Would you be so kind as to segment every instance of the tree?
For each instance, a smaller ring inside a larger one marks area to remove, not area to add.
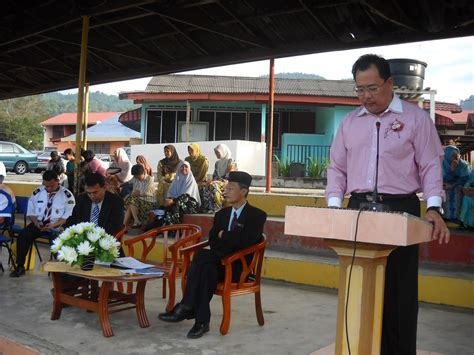
[[[47,117],[43,101],[40,95],[25,97],[0,101],[0,139],[11,141],[19,144],[28,149],[41,149],[43,140],[43,128],[39,123]]]

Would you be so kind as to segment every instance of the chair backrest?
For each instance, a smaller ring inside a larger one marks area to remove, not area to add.
[[[0,189],[0,217],[11,217],[11,216],[14,212],[14,203],[11,195],[4,190]]]
[[[27,224],[27,214],[29,197],[19,196],[17,196],[16,199],[16,209],[17,213],[23,214],[23,221],[25,228]]]
[[[14,222],[15,203],[14,203],[11,195],[5,191],[0,189],[0,217],[4,217],[4,222],[0,224],[0,228],[3,229],[9,228]]]
[[[164,238],[164,245],[166,246],[169,235],[172,233],[176,244],[178,242],[185,246],[191,240],[202,237],[201,228],[198,226],[190,224],[177,224],[168,226],[160,227],[151,230],[134,238],[123,241],[123,245],[127,247],[129,255],[144,261],[155,245],[157,237],[162,234]],[[142,250],[140,257],[135,254],[134,244],[141,242]],[[166,247],[165,251],[164,262],[168,260],[167,252],[168,248]],[[173,247],[174,244],[169,247]]]

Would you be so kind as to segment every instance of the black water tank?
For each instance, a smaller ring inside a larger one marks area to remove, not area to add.
[[[390,66],[391,74],[394,80],[394,86],[400,88],[405,88],[411,90],[423,90],[423,82],[427,63],[413,59],[389,59],[388,61]]]

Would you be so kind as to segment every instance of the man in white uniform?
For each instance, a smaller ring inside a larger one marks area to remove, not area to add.
[[[11,273],[9,277],[19,277],[25,275],[25,270],[24,265],[26,256],[34,240],[48,233],[52,234],[56,233],[59,227],[66,222],[67,218],[71,215],[75,204],[75,200],[73,194],[67,189],[59,185],[59,178],[56,172],[52,171],[46,171],[43,175],[43,185],[34,191],[28,202],[28,206],[27,215],[31,222],[24,229],[17,240],[17,269]]]

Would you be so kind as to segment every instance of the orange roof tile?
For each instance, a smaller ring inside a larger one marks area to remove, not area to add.
[[[440,115],[446,117],[450,119],[456,124],[466,124],[467,122],[468,114],[473,113],[474,113],[474,110],[463,110],[462,112],[458,113],[452,113],[448,111],[438,110],[434,111]]]
[[[40,123],[44,126],[53,125],[76,125],[77,113],[73,112],[71,113],[63,113],[50,118]],[[88,117],[88,124],[94,124],[100,121],[104,121],[111,118],[121,112],[89,112]]]

